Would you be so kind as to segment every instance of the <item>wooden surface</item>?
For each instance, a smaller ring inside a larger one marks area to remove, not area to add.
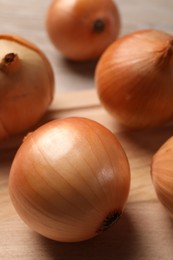
[[[125,212],[119,222],[110,229],[101,235],[91,240],[82,243],[70,244],[58,243],[44,238],[38,235],[27,227],[20,219],[17,215],[11,203],[8,193],[8,177],[11,163],[17,148],[20,144],[23,137],[22,135],[18,136],[0,144],[0,259],[10,260],[13,259],[31,260],[44,259],[70,260],[87,259],[108,259],[153,260],[157,259],[165,260],[169,260],[173,259],[173,221],[162,206],[158,201],[153,188],[150,176],[150,164],[152,156],[165,140],[173,134],[173,125],[164,126],[159,129],[152,130],[130,131],[121,127],[114,119],[110,117],[100,104],[95,89],[93,76],[95,63],[85,63],[81,64],[67,61],[56,51],[49,41],[44,26],[44,19],[46,11],[50,1],[46,0],[29,1],[15,0],[17,1],[4,0],[0,0],[0,33],[12,33],[20,35],[32,41],[38,45],[45,51],[53,66],[56,79],[56,96],[49,110],[43,119],[39,124],[55,118],[59,118],[71,116],[84,116],[95,120],[103,124],[116,134],[123,146],[126,152],[130,163],[132,180],[129,198]],[[121,35],[141,28],[155,28],[164,30],[173,34],[173,20],[172,16],[173,4],[173,0],[148,0],[144,1],[136,0],[117,0],[122,19],[122,26]]]

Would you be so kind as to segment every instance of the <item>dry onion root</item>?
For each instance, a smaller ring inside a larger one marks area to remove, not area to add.
[[[46,26],[48,34],[52,42],[57,49],[66,57],[73,60],[87,60],[94,59],[100,56],[107,46],[117,38],[119,32],[120,26],[120,17],[119,12],[115,3],[111,0],[53,0],[48,10],[46,21]]]
[[[108,228],[119,218],[122,213],[128,196],[130,183],[130,173],[128,161],[123,149],[118,141],[112,133],[107,129],[94,121],[83,118],[68,118],[52,121],[42,126],[32,133],[27,136],[18,151],[14,159],[10,173],[9,184],[9,191],[14,206],[21,217],[29,226],[37,232],[51,239],[66,242],[73,242],[85,240],[93,237],[97,235]]]
[[[171,215],[173,218],[173,137],[171,137],[165,142],[155,154],[152,159],[151,170],[151,174],[154,187],[159,200],[161,202]]]
[[[173,63],[173,36],[157,30],[143,30],[141,31],[137,31],[116,40],[103,54],[97,66],[95,78],[99,97],[105,108],[121,123],[126,126],[134,128],[155,127],[159,126],[173,119]]]
[[[0,140],[24,131],[32,126],[40,119],[47,109],[53,97],[54,89],[54,77],[51,65],[43,52],[33,44],[18,36],[10,35],[0,35]]]

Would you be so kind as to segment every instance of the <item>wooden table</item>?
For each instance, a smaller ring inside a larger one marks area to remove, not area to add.
[[[173,124],[154,130],[128,131],[119,126],[117,122],[110,116],[107,113],[101,105],[98,99],[94,84],[94,70],[95,64],[87,62],[82,64],[68,61],[63,58],[61,54],[57,52],[51,44],[45,31],[44,24],[44,20],[47,8],[50,3],[48,0],[27,1],[17,0],[13,1],[7,0],[0,0],[0,33],[11,33],[20,35],[32,41],[38,45],[44,50],[53,65],[56,81],[56,96],[48,112],[40,123],[56,118],[72,116],[84,116],[95,120],[103,124],[116,134],[123,146],[126,152],[130,163],[132,180],[130,193],[126,209],[123,216],[117,224],[103,234],[95,238],[85,242],[72,244],[67,244],[55,242],[42,237],[31,230],[20,220],[13,207],[9,198],[8,191],[8,177],[11,163],[17,148],[20,144],[22,139],[21,135],[6,142],[0,143],[0,260],[6,259],[9,260],[13,259],[32,260],[42,259],[73,260],[89,259],[148,260],[169,260],[173,259],[173,221],[169,216],[163,207],[158,201],[151,182],[150,173],[150,164],[152,156],[166,139],[172,135],[173,131]],[[164,30],[173,34],[173,15],[172,17],[173,4],[173,0],[148,0],[144,1],[136,0],[117,0],[122,20],[122,26],[121,35],[142,28],[155,28]]]

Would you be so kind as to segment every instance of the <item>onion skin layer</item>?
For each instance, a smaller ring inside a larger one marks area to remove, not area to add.
[[[54,240],[65,242],[75,242],[85,240],[94,237],[109,227],[113,222],[117,220],[123,211],[128,196],[130,184],[130,171],[128,161],[123,149],[113,134],[107,129],[94,121],[83,118],[68,118],[52,121],[39,128],[25,138],[15,157],[11,168],[9,180],[9,191],[14,207],[23,220],[27,224],[34,230],[44,236]]]
[[[120,28],[120,17],[118,9],[115,3],[111,0],[54,0],[50,6],[47,14],[46,21],[46,25],[47,31],[51,41],[54,45],[66,58],[78,61],[92,60],[98,58],[101,54],[107,47],[111,43],[117,38]]]
[[[0,35],[0,140],[1,140],[25,131],[33,126],[43,115],[46,111],[53,98],[54,92],[54,76],[52,67],[46,56],[38,47],[26,40],[18,36],[12,35]]]
[[[161,202],[171,215],[173,218],[173,137],[171,137],[165,142],[155,154],[152,159],[151,168],[151,174],[154,187],[159,200]]]
[[[147,128],[158,127],[172,119],[173,119],[173,79],[172,75],[173,67],[173,36],[157,30],[142,30],[123,36],[109,46],[100,59],[97,66],[95,76],[95,80],[99,97],[106,110],[122,124],[128,127],[135,128]]]

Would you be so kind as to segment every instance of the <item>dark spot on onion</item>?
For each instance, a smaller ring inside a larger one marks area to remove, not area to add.
[[[5,56],[3,59],[3,60],[5,63],[9,63],[13,62],[15,58],[17,55],[13,53],[10,53],[6,55]]]
[[[94,21],[93,27],[93,31],[97,33],[99,33],[103,31],[104,31],[105,27],[105,22],[101,19],[96,19],[98,20]]]
[[[98,233],[102,232],[106,230],[116,222],[118,221],[122,214],[122,213],[115,211],[113,212],[111,212],[105,219],[97,232]]]

